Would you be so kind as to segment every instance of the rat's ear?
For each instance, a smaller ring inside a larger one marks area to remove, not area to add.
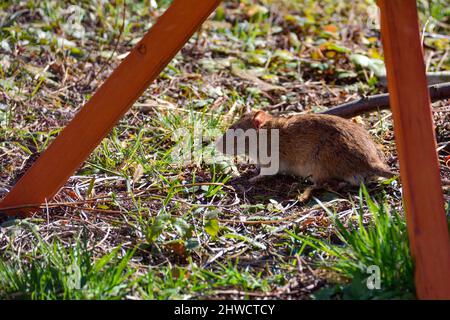
[[[262,127],[265,123],[269,117],[269,115],[264,111],[257,111],[254,115],[252,119],[253,127],[256,129],[258,129]]]

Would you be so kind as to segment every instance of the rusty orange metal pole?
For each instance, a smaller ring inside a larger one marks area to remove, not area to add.
[[[411,252],[415,262],[415,279],[417,296],[421,299],[450,299],[450,245],[439,172],[439,164],[437,155],[433,121],[424,63],[419,28],[416,0],[379,0],[378,4],[381,10],[381,27],[391,107],[393,116],[396,142],[400,163],[401,176]]]
[[[0,203],[0,211],[10,215],[27,215],[31,209],[7,209],[12,207],[32,205],[39,205],[52,198],[95,148],[138,98],[219,4],[221,0],[175,0],[167,10],[99,89],[95,94],[58,136]]]

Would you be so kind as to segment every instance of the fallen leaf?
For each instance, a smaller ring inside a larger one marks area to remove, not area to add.
[[[337,32],[338,28],[336,26],[332,25],[325,25],[323,29],[328,32],[335,33]]]
[[[165,244],[166,248],[172,251],[179,256],[183,257],[187,256],[186,247],[184,241],[181,241],[177,240],[175,241],[169,242]]]
[[[386,73],[385,66],[383,61],[379,59],[370,58],[364,55],[358,54],[353,54],[350,56],[350,60],[355,64],[363,68],[366,68],[372,71],[377,77],[384,76]]]

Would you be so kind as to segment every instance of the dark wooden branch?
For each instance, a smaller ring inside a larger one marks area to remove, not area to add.
[[[331,108],[321,113],[326,114],[330,114],[335,115],[346,118],[350,118],[364,113],[371,112],[375,111],[379,109],[389,109],[389,94],[379,94],[376,95],[365,97],[358,100],[339,105]],[[429,86],[430,98],[432,102],[446,99],[450,99],[450,82],[446,82],[448,83],[443,83]]]

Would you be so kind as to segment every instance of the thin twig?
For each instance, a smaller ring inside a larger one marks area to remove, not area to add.
[[[350,118],[364,113],[371,112],[375,111],[379,109],[389,109],[390,105],[389,100],[389,94],[380,94],[376,95],[361,98],[361,99],[336,106],[329,109],[321,113],[335,115],[346,118]],[[446,99],[450,98],[450,82],[429,86],[430,98],[432,102]]]

